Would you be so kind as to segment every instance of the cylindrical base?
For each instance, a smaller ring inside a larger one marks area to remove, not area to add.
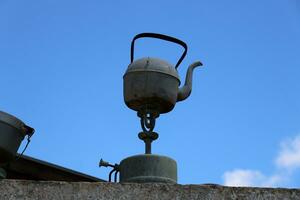
[[[137,155],[129,157],[121,161],[120,166],[120,182],[131,182],[144,183],[150,182],[173,183],[177,183],[177,166],[176,161],[168,157],[164,156],[149,154],[144,154],[140,155]]]
[[[6,171],[2,168],[0,168],[0,180],[3,179],[5,179],[7,174],[6,175]]]

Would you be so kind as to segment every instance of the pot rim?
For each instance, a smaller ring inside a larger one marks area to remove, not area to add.
[[[4,123],[20,131],[21,131],[21,133],[25,136],[26,134],[25,123],[16,117],[12,115],[2,111],[0,111],[0,123]]]

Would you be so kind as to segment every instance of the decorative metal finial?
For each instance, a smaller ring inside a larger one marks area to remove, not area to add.
[[[131,43],[131,50],[130,63],[123,77],[123,92],[125,104],[131,109],[135,111],[140,119],[140,123],[142,131],[138,135],[139,139],[143,140],[145,144],[145,154],[136,155],[128,157],[122,160],[119,165],[113,165],[101,160],[99,166],[109,167],[113,168],[109,175],[109,181],[111,181],[111,176],[115,171],[115,182],[117,179],[117,173],[120,173],[119,182],[132,182],[143,183],[152,182],[177,183],[177,166],[176,161],[166,156],[151,154],[151,143],[158,138],[158,134],[154,130],[157,118],[162,114],[172,111],[177,102],[185,100],[191,94],[192,86],[192,80],[193,72],[195,68],[203,64],[199,61],[192,63],[187,69],[185,82],[181,86],[181,81],[177,70],[182,61],[185,57],[187,53],[187,47],[186,43],[176,38],[165,35],[154,33],[142,33],[135,36]],[[148,57],[134,59],[134,45],[136,40],[141,38],[154,38],[171,42],[182,46],[184,50],[178,60],[176,65],[174,66],[163,60],[158,58]]]
[[[138,112],[138,115],[140,118],[141,127],[143,131],[138,134],[139,139],[143,140],[145,144],[145,154],[151,154],[151,146],[152,142],[158,138],[158,134],[155,132],[153,132],[155,126],[156,118],[160,117],[158,116],[160,115],[156,112],[146,111],[142,112]]]

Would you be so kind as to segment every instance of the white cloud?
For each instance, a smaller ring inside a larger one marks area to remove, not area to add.
[[[264,182],[262,182],[260,186],[265,187],[274,187],[279,186],[285,183],[286,182],[288,177],[283,174],[274,174],[274,175],[267,177]]]
[[[273,187],[277,185],[279,183],[283,181],[283,177],[279,175],[274,175],[269,177],[264,175],[260,171],[254,170],[238,169],[234,169],[236,170],[229,171],[224,173],[223,177],[224,181],[224,185],[229,186],[235,186],[262,187]]]
[[[231,186],[256,186],[258,182],[262,181],[263,178],[264,180],[264,176],[258,171],[249,170],[241,169],[236,169],[236,170],[225,172],[223,176],[224,181],[224,185]]]
[[[292,176],[293,171],[300,168],[300,134],[294,138],[286,140],[283,142],[281,142],[279,153],[275,160],[275,164],[280,170],[272,175],[268,176],[257,170],[243,169],[237,169],[230,171],[225,172],[223,175],[224,185],[229,186],[242,186],[271,187],[275,187],[280,186],[286,183]]]
[[[276,159],[276,163],[278,167],[287,169],[288,170],[293,170],[297,168],[300,168],[300,135],[298,135],[298,136],[292,139],[287,140],[281,143],[281,148],[278,156]]]

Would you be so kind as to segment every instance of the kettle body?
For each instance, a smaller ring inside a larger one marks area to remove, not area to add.
[[[178,89],[180,82],[178,75],[174,67],[165,61],[155,58],[145,57],[147,58],[142,58],[135,61],[130,64],[124,76],[124,100],[127,106],[135,111],[139,111],[146,110],[161,113],[167,113],[173,109],[176,103],[177,99]]]

